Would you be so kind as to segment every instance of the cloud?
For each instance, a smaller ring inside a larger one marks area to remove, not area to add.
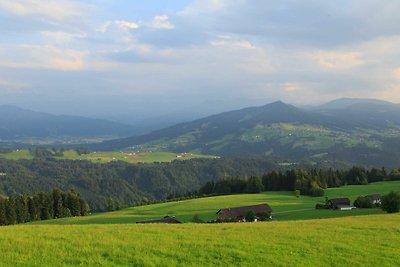
[[[44,46],[34,45],[21,45],[0,49],[0,67],[19,68],[38,68],[45,69],[68,70],[81,70],[84,66],[84,58],[87,52],[70,49],[62,49],[49,45]]]
[[[366,62],[362,58],[362,54],[359,52],[349,52],[327,51],[318,51],[312,53],[311,58],[314,60],[326,70],[346,70],[357,67],[364,64]]]
[[[152,27],[159,29],[163,29],[170,30],[175,28],[175,24],[174,26],[169,20],[169,16],[165,15],[160,15],[162,16],[156,16],[153,18]]]
[[[17,16],[25,17],[30,16],[40,17],[42,19],[49,19],[55,21],[65,21],[63,20],[79,17],[85,15],[85,9],[88,7],[83,5],[78,2],[61,0],[48,0],[44,1],[30,0],[2,0],[0,3],[0,9]]]
[[[96,30],[103,33],[104,33],[110,30],[110,28],[115,27],[124,30],[128,31],[131,30],[135,30],[139,28],[140,27],[138,23],[122,20],[117,20],[113,21],[108,21],[101,26],[101,27]]]
[[[169,102],[188,106],[214,100],[230,98],[257,104],[278,99],[291,102],[315,103],[346,96],[378,97],[400,102],[399,82],[400,42],[400,16],[396,13],[400,8],[400,2],[385,0],[341,0],[334,2],[316,0],[284,0],[280,1],[264,0],[195,0],[181,10],[167,9],[155,9],[144,14],[131,7],[132,1],[97,1],[94,6],[88,5],[89,1],[47,1],[18,0],[0,2],[0,12],[2,40],[0,44],[0,67],[11,75],[7,79],[31,85],[42,96],[55,97],[63,92],[60,103],[90,95],[105,104],[110,96],[120,99],[157,99],[165,104],[157,106],[159,110],[171,106]],[[75,96],[64,97],[69,94],[68,87],[74,87]],[[36,73],[35,79],[26,78],[32,72]]]

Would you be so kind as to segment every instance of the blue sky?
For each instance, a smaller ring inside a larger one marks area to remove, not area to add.
[[[95,116],[131,115],[140,118],[165,114],[185,114],[194,116],[280,100],[296,104],[315,104],[342,97],[357,97],[378,98],[400,103],[400,5],[400,1],[350,0],[329,1],[311,0],[254,0],[132,1],[124,0],[77,1],[69,0],[1,0],[0,8],[0,104],[11,104],[46,112]]]

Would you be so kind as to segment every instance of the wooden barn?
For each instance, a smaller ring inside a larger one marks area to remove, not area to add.
[[[258,218],[264,213],[271,215],[272,211],[271,207],[267,204],[257,204],[259,205],[247,206],[237,207],[220,209],[216,214],[218,215],[218,219],[222,220],[235,219],[240,220],[244,219],[249,211],[253,211],[255,214],[256,218]]]
[[[160,219],[155,219],[147,220],[136,222],[138,224],[152,224],[157,223],[174,224],[178,224],[183,223],[177,220],[176,220],[175,216],[166,216]]]

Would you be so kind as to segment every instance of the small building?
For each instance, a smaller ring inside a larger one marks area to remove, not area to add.
[[[253,211],[255,214],[256,218],[260,218],[264,212],[270,215],[271,215],[272,211],[271,207],[267,204],[258,204],[258,205],[229,208],[220,209],[216,214],[218,215],[218,219],[223,220],[233,219],[242,220],[244,219],[249,211]]]
[[[343,208],[343,206],[350,206],[350,202],[351,202],[349,198],[336,198],[328,200],[327,204],[330,209],[336,209]]]
[[[177,220],[176,220],[175,216],[164,216],[163,218],[159,219],[155,219],[147,220],[136,222],[138,224],[153,224],[157,223],[172,224],[179,224],[183,223]]]
[[[365,196],[365,197],[369,199],[371,199],[369,200],[373,203],[372,204],[376,205],[380,205],[381,203],[382,196],[379,194],[373,194]]]

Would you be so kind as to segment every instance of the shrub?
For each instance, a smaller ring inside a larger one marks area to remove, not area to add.
[[[259,218],[261,222],[262,221],[266,221],[270,220],[270,214],[266,212],[262,212],[264,213],[261,213]]]
[[[204,219],[203,221],[199,216],[200,215],[195,214],[197,215],[194,215],[191,221],[194,223],[204,223]]]
[[[251,210],[250,209],[247,213],[246,217],[245,218],[247,222],[254,222],[256,218],[255,216],[255,212]]]
[[[387,194],[382,197],[381,208],[388,213],[395,213],[400,211],[400,193],[392,191],[393,192],[391,192]]]
[[[366,197],[359,196],[354,202],[354,206],[358,208],[373,208],[374,206],[374,205],[371,199]]]

